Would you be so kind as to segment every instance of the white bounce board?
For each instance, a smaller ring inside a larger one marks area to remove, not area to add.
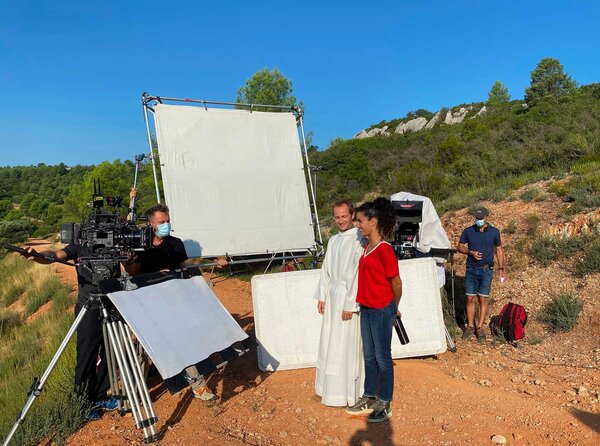
[[[198,276],[188,279],[175,279],[130,291],[121,291],[107,294],[156,366],[163,379],[171,378],[181,372],[184,368],[208,358],[212,353],[221,351],[235,343],[247,339],[247,335],[218,299],[202,277]]]
[[[319,280],[320,270],[304,270],[306,271],[287,272],[257,276],[253,276],[251,283],[256,340],[259,344],[257,350],[259,370],[270,371],[314,367],[316,362],[322,317],[317,310],[317,302],[313,297]]]
[[[317,311],[317,302],[314,297],[320,274],[319,269],[257,276],[252,277],[252,292],[256,337],[259,344],[257,351],[259,370],[270,371],[314,367],[316,363],[321,325],[321,317]],[[392,338],[392,357],[396,359],[439,354],[446,350],[446,344],[442,309],[435,262],[431,257],[399,261],[401,277],[403,284],[403,294],[400,305],[402,319],[410,341],[407,345],[401,345],[394,330]]]

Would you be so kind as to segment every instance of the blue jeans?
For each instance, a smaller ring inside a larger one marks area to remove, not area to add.
[[[365,368],[364,395],[368,397],[376,397],[385,402],[391,402],[393,395],[394,377],[391,350],[391,345],[393,325],[397,312],[397,307],[393,299],[390,304],[382,309],[377,309],[361,306],[360,322]]]
[[[487,267],[475,268],[471,267],[467,267],[465,280],[466,296],[473,296],[477,295],[483,297],[489,297],[491,288],[491,284],[493,276],[493,268]]]

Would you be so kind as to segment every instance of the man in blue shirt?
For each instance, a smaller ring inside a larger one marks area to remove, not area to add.
[[[494,252],[498,261],[499,280],[503,283],[506,278],[504,271],[504,258],[499,230],[485,221],[490,212],[485,207],[478,207],[473,211],[474,224],[463,231],[457,248],[459,252],[467,255],[465,284],[467,300],[467,320],[468,324],[461,338],[468,339],[475,333],[478,341],[482,343],[485,339],[483,324],[488,311],[488,304],[494,268]],[[475,313],[475,300],[477,296],[479,307],[477,330],[474,325]]]

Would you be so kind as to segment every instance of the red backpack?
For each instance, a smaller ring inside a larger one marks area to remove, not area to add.
[[[496,336],[502,335],[508,342],[513,342],[524,338],[525,332],[524,328],[527,322],[527,314],[523,306],[509,302],[509,303],[504,306],[499,315],[491,318],[490,323],[490,328],[493,335]]]

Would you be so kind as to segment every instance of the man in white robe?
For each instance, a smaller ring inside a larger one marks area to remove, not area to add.
[[[355,301],[356,297],[358,276],[358,263],[364,247],[359,229],[353,226],[353,207],[348,201],[338,201],[332,207],[334,220],[340,231],[329,240],[328,247],[323,264],[319,283],[314,298],[318,300],[317,309],[323,317],[316,368],[315,393],[320,396],[323,404],[329,406],[353,406],[363,393],[364,369],[360,331],[359,308]]]

